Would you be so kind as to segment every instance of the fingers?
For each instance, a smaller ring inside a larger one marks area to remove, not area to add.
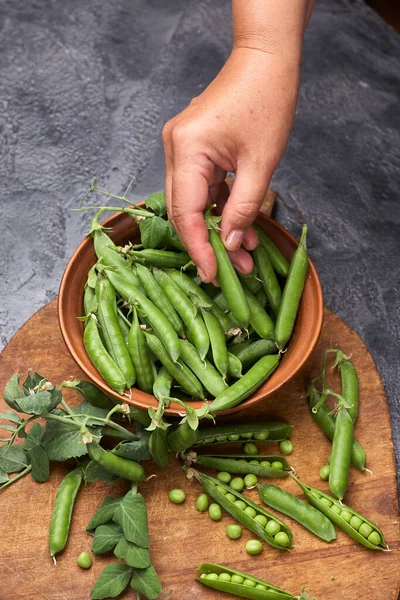
[[[251,227],[245,232],[243,240],[243,245],[246,250],[251,251],[255,249],[258,245],[258,239],[257,232]]]
[[[234,252],[228,252],[230,258],[236,270],[240,273],[244,274],[248,274],[252,271],[253,267],[253,262],[252,258],[249,253],[242,248]]]

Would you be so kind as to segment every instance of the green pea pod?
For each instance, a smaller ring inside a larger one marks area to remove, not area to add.
[[[127,346],[128,342],[128,337],[130,328],[129,321],[125,318],[122,316],[122,312],[118,308],[117,311],[117,321],[123,337],[124,341]]]
[[[122,478],[136,482],[146,479],[146,474],[143,468],[140,464],[128,459],[119,456],[103,449],[101,446],[94,442],[87,444],[87,450],[90,458],[112,473]]]
[[[286,477],[291,469],[285,458],[275,455],[257,455],[253,456],[243,455],[198,455],[195,460],[196,465],[200,465],[204,467],[235,474],[247,474],[251,473],[261,477],[278,477],[276,478]],[[268,467],[249,463],[251,461],[258,461],[260,462],[267,461],[271,463],[276,461],[281,463],[283,468]]]
[[[153,459],[159,467],[166,467],[169,463],[169,456],[167,440],[167,431],[163,429],[157,428],[151,433],[148,443],[149,451]]]
[[[264,247],[267,252],[272,265],[276,273],[281,276],[286,278],[288,275],[290,266],[288,262],[284,257],[277,247],[267,235],[259,226],[254,226],[257,232],[259,243]]]
[[[333,523],[339,527],[354,540],[366,547],[373,550],[382,550],[387,548],[383,534],[379,527],[375,524],[349,506],[345,505],[333,497],[318,489],[308,486],[291,474],[291,476],[301,488],[308,501],[315,507],[329,518]],[[360,526],[357,522],[358,530],[351,525],[352,517],[357,517],[362,523]],[[371,539],[375,538],[375,542],[379,539],[378,543],[372,543],[368,538],[374,533],[375,535]],[[359,533],[365,530],[367,537]],[[369,527],[362,528],[363,523]]]
[[[153,389],[154,379],[154,374],[147,347],[145,336],[140,326],[136,309],[133,309],[133,316],[132,325],[129,332],[128,339],[128,348],[137,376],[137,387],[144,392],[151,394]]]
[[[98,388],[95,385],[88,381],[82,380],[76,380],[72,381],[67,381],[63,382],[62,387],[64,387],[72,389],[81,395],[85,400],[91,404],[96,407],[110,410],[114,405],[111,399],[107,396]]]
[[[232,377],[239,379],[242,377],[242,364],[240,360],[233,354],[229,352],[228,353],[228,374]]]
[[[203,473],[190,469],[189,473],[195,477],[208,495],[234,518],[262,540],[277,549],[286,550],[292,546],[292,533],[288,526],[263,508],[221,481]],[[278,533],[273,536],[266,531],[265,527],[260,524],[250,515],[245,510],[250,507],[256,512],[255,516],[260,515],[264,516],[268,521],[272,520],[280,526]],[[287,546],[281,546],[275,538],[281,532],[286,533],[287,541]],[[231,500],[231,496],[226,497],[228,493],[235,497],[235,501]],[[236,501],[242,501],[239,506]],[[245,505],[245,509],[241,507]]]
[[[275,339],[279,347],[283,349],[289,341],[293,331],[306,279],[308,268],[307,235],[308,228],[305,224],[302,229],[302,232],[299,244],[293,256],[283,293],[275,327]]]
[[[272,355],[263,357],[254,365],[250,369],[242,378],[231,385],[228,389],[217,396],[210,406],[210,411],[215,412],[229,409],[239,404],[248,397],[267,380],[277,367],[279,363],[280,355]]]
[[[333,440],[329,476],[329,487],[332,493],[342,500],[348,486],[349,474],[351,459],[352,448],[354,439],[353,435],[354,429],[354,423],[348,411],[343,403],[339,400],[338,411],[336,418],[335,430]]]
[[[80,466],[66,475],[57,489],[56,498],[54,504],[51,520],[48,539],[50,555],[54,558],[54,556],[65,548],[67,542],[75,500],[82,483],[83,477],[83,472]]]
[[[251,273],[246,275],[242,274],[239,276],[242,281],[255,296],[262,288],[262,284],[258,278],[258,273],[256,267],[254,267]]]
[[[210,394],[215,397],[229,387],[224,380],[210,362],[201,359],[195,347],[186,340],[180,340],[181,350],[180,356],[182,361],[189,367]]]
[[[244,292],[250,312],[250,324],[260,338],[269,339],[273,337],[274,333],[274,323],[263,307],[259,302],[256,296],[244,285],[243,288]]]
[[[202,584],[213,589],[252,600],[295,600],[299,596],[294,596],[266,581],[249,574],[217,564],[209,563],[203,563],[197,570],[200,576],[195,579]],[[214,573],[219,577],[206,577]]]
[[[185,421],[168,434],[167,439],[167,444],[171,451],[176,452],[183,452],[195,443],[198,435],[198,430],[193,430],[189,425],[187,421]]]
[[[87,353],[91,361],[99,372],[101,376],[109,386],[121,395],[123,394],[126,386],[125,378],[119,367],[108,353],[104,347],[100,336],[97,324],[97,317],[93,314],[88,318],[84,332],[84,345]]]
[[[217,317],[209,309],[202,308],[202,314],[210,339],[212,356],[215,365],[221,375],[225,378],[228,373],[228,352],[225,339],[224,331]]]
[[[329,542],[336,539],[336,532],[330,520],[322,513],[314,507],[307,504],[291,494],[282,489],[270,484],[259,484],[258,489],[261,500],[268,506],[294,519],[304,527],[323,540]]]
[[[357,373],[352,363],[347,359],[339,361],[339,367],[341,378],[341,395],[346,399],[347,410],[351,417],[354,424],[358,416],[359,404],[358,400],[359,390],[359,383]]]
[[[95,290],[86,283],[84,291],[84,315],[86,316],[97,312],[97,302],[96,297]]]
[[[277,315],[279,311],[282,298],[282,292],[274,270],[271,263],[267,252],[264,247],[259,245],[253,252],[253,257],[265,292],[268,300],[268,302],[271,307],[274,314]]]
[[[261,289],[257,292],[256,297],[258,301],[264,309],[266,309],[268,302],[267,297],[263,289]],[[270,315],[269,315],[271,319],[275,327],[275,322]]]
[[[163,365],[158,373],[153,386],[153,394],[157,400],[161,401],[165,398],[170,396],[170,393],[173,380],[172,376]]]
[[[185,252],[176,252],[164,250],[150,249],[146,249],[142,250],[129,250],[127,255],[135,261],[149,267],[153,266],[165,269],[176,268],[181,268],[187,265],[191,260],[189,255]]]
[[[242,364],[243,369],[246,370],[249,368],[264,356],[276,354],[278,353],[278,349],[274,340],[272,339],[261,339],[249,344],[245,343],[242,347],[242,344],[238,344],[238,349],[234,346],[229,348],[230,352],[235,354]]]
[[[259,423],[237,424],[232,424],[198,429],[198,437],[194,447],[217,444],[255,442],[259,441],[278,442],[286,439],[291,435],[292,427],[283,422],[257,422]]]

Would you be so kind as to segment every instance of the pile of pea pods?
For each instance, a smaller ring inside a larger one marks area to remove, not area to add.
[[[218,232],[218,217],[209,209],[205,214],[211,244],[214,250],[218,267],[217,277],[220,287],[202,283],[193,264],[175,235],[160,241],[158,248],[149,246],[148,239],[141,236],[147,247],[140,244],[117,248],[99,222],[102,208],[92,221],[91,233],[98,262],[89,272],[84,294],[84,343],[88,356],[107,384],[121,395],[134,386],[145,392],[168,398],[177,397],[184,401],[196,399],[213,399],[209,407],[212,414],[235,406],[247,398],[266,381],[279,365],[280,358],[292,335],[308,268],[307,241],[307,226],[303,227],[300,243],[289,264],[276,246],[262,230],[257,228],[259,245],[252,253],[255,266],[251,275],[241,276],[235,271]],[[161,218],[146,210],[132,207],[130,211],[134,219],[149,220]]]

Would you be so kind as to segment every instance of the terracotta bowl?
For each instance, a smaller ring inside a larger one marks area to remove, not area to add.
[[[95,264],[96,260],[91,236],[87,236],[74,253],[67,266],[61,282],[58,301],[58,315],[61,332],[67,347],[77,364],[89,379],[105,393],[119,401],[123,401],[145,410],[150,406],[157,406],[157,400],[152,396],[133,387],[130,395],[121,396],[106,384],[88,358],[83,343],[83,323],[78,319],[83,313],[83,295],[89,269]],[[266,383],[259,388],[253,395],[239,405],[220,414],[227,415],[244,409],[261,401],[266,397],[277,392],[288,380],[292,379],[305,363],[315,348],[321,331],[323,318],[323,298],[321,286],[317,273],[311,261],[309,261],[309,269],[296,323],[292,338],[278,368]],[[295,238],[281,226],[271,219],[260,213],[256,221],[275,243],[287,260],[290,260],[297,246]],[[105,221],[104,225],[112,229],[110,236],[116,245],[124,245],[129,241],[138,241],[138,227],[129,216],[123,213],[116,213]],[[177,416],[182,413],[182,407],[172,403],[165,413],[170,416]],[[195,408],[201,407],[200,401],[190,403]]]

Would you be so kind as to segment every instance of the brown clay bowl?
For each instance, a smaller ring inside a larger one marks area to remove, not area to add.
[[[91,381],[105,393],[119,401],[124,401],[139,408],[146,409],[150,406],[158,406],[155,397],[135,388],[131,388],[131,394],[119,395],[106,384],[88,358],[83,343],[83,323],[77,318],[83,315],[83,295],[89,269],[95,264],[96,260],[91,236],[87,236],[74,253],[67,266],[61,282],[58,301],[58,315],[61,332],[68,350],[80,368]],[[268,396],[275,393],[287,382],[292,379],[305,363],[315,348],[321,331],[323,319],[323,298],[321,286],[317,273],[311,261],[309,261],[309,270],[292,338],[278,368],[266,383],[259,388],[253,395],[239,405],[220,414],[226,415],[243,410],[261,401]],[[257,219],[257,223],[275,243],[287,260],[290,260],[297,246],[297,242],[291,234],[273,220],[260,213]],[[138,227],[126,213],[116,213],[105,221],[104,225],[112,229],[110,235],[115,244],[124,245],[130,241],[139,241]],[[172,403],[165,413],[170,416],[177,416],[182,413],[182,406]],[[199,400],[190,404],[195,408],[202,406]]]

